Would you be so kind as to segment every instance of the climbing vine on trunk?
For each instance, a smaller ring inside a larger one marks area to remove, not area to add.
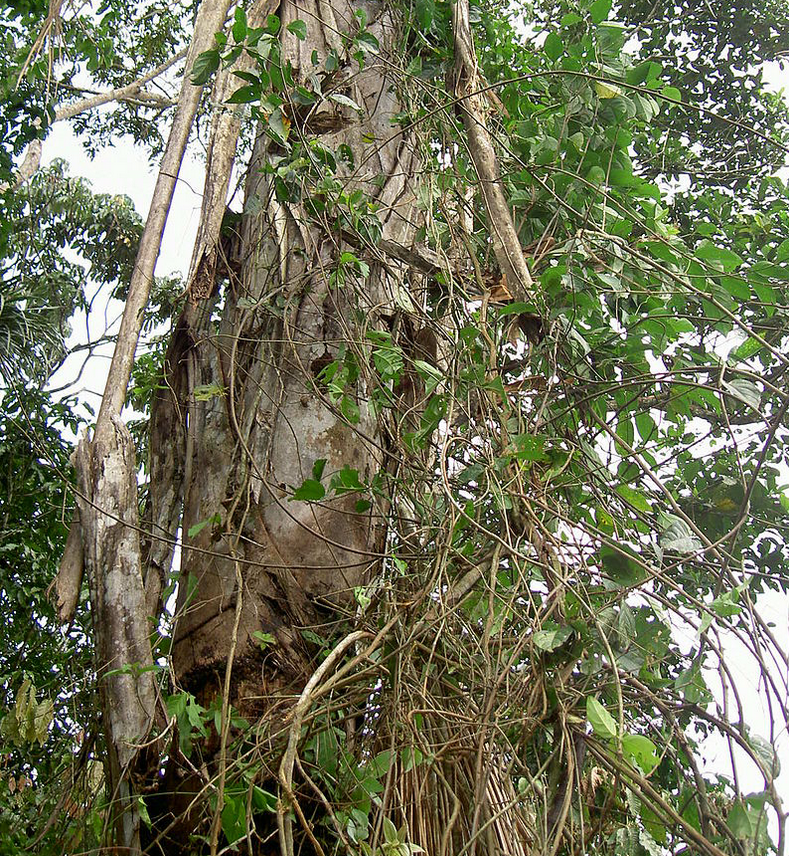
[[[542,32],[519,37],[499,8],[462,1],[401,3],[262,0],[234,10],[189,56],[185,89],[194,112],[202,86],[211,123],[201,223],[181,306],[150,396],[147,480],[138,528],[132,447],[118,417],[159,240],[143,240],[110,389],[93,440],[78,447],[78,510],[60,580],[72,612],[79,604],[81,557],[89,574],[113,809],[95,808],[103,841],[146,853],[417,854],[701,853],[711,855],[783,852],[786,816],[781,799],[780,739],[786,728],[785,646],[757,605],[764,594],[785,593],[786,500],[779,465],[786,433],[786,187],[767,178],[760,212],[711,185],[700,190],[680,230],[658,163],[678,114],[719,121],[653,59],[640,56],[606,0],[542,15]],[[739,688],[731,658],[749,663],[771,715],[761,723]],[[234,167],[245,170],[243,199],[225,210]],[[161,172],[171,187],[187,126]],[[156,237],[166,211],[157,208],[147,231]]]

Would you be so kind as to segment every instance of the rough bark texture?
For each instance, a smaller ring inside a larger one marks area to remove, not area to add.
[[[352,588],[366,579],[380,548],[380,531],[370,514],[355,513],[356,495],[338,497],[316,504],[289,501],[293,489],[311,476],[315,459],[326,458],[325,480],[345,466],[357,469],[362,480],[370,480],[384,463],[375,418],[368,407],[365,376],[349,391],[359,408],[359,423],[350,426],[326,398],[317,375],[344,348],[351,352],[364,345],[365,331],[380,325],[379,316],[391,311],[395,289],[403,287],[406,265],[374,263],[367,281],[330,287],[330,276],[342,251],[350,248],[330,222],[319,222],[299,204],[277,201],[264,165],[285,152],[263,132],[257,139],[248,177],[243,235],[243,267],[239,277],[231,276],[219,321],[212,320],[209,302],[187,309],[178,333],[191,343],[180,359],[189,374],[183,516],[184,546],[173,664],[184,685],[203,697],[217,691],[216,680],[234,643],[237,561],[243,571],[243,597],[235,658],[233,702],[247,712],[266,710],[285,687],[301,688],[310,670],[299,628],[335,619],[352,603]],[[390,121],[400,107],[386,63],[372,55],[363,70],[340,49],[341,66],[331,79],[331,90],[350,97],[363,108],[362,114],[325,98],[301,120],[294,115],[291,137],[320,135],[321,146],[334,150],[342,143],[351,146],[356,168],[344,177],[348,193],[360,188],[377,206],[384,239],[408,247],[413,241],[415,202],[411,185],[418,160],[409,141]],[[316,2],[282,4],[283,62],[290,59],[297,79],[313,73],[313,50],[322,63],[329,50],[340,45],[340,31],[356,32],[355,5]],[[369,31],[377,36],[385,57],[397,35],[392,14],[377,3],[364,3]],[[253,631],[273,633],[277,640],[264,661]],[[308,37],[300,42],[286,27],[298,18],[308,23]],[[212,521],[190,537],[189,530],[208,519]],[[167,478],[153,492],[172,490]],[[207,396],[200,390],[223,390]]]
[[[138,751],[138,744],[147,734],[154,715],[156,697],[143,584],[141,575],[136,473],[133,439],[120,417],[112,417],[113,431],[91,442],[85,437],[81,438],[76,457],[79,491],[78,502],[85,567],[89,580],[92,610],[102,619],[95,622],[96,661],[110,771],[110,787],[119,820],[118,841],[130,852],[139,852],[139,816],[129,788],[127,773]]]

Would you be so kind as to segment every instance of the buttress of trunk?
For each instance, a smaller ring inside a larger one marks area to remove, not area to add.
[[[184,545],[173,660],[178,679],[207,705],[217,693],[229,650],[234,649],[232,703],[249,716],[268,711],[281,690],[301,687],[310,668],[300,629],[336,620],[353,608],[353,589],[368,577],[382,546],[382,530],[372,511],[356,513],[357,495],[331,496],[319,503],[291,501],[292,491],[312,476],[316,460],[325,458],[324,483],[345,466],[358,471],[360,481],[368,483],[385,463],[376,420],[368,405],[369,382],[364,372],[345,391],[351,410],[358,408],[358,421],[351,425],[328,399],[321,371],[335,359],[350,359],[364,348],[365,332],[379,325],[406,273],[395,261],[384,267],[371,260],[367,279],[331,279],[345,246],[335,213],[322,220],[304,204],[316,192],[319,170],[299,172],[301,202],[279,202],[266,167],[287,157],[286,150],[261,131],[255,145],[247,181],[241,274],[216,299],[215,318],[191,332],[190,366],[183,523]],[[407,246],[412,243],[416,208],[412,183],[417,163],[414,147],[390,120],[401,109],[386,59],[399,35],[392,13],[377,3],[363,3],[369,30],[381,43],[381,55],[369,55],[362,71],[342,46],[341,33],[358,31],[357,4],[285,3],[280,8],[283,63],[290,59],[297,82],[318,70],[331,50],[336,50],[341,67],[323,82],[326,90],[354,99],[362,112],[325,98],[301,116],[292,110],[290,139],[317,140],[324,149],[351,148],[354,164],[337,173],[347,194],[360,189],[366,196],[357,203],[368,215],[374,202],[384,238]],[[286,27],[297,18],[307,23],[307,38],[300,42]],[[263,654],[253,632],[272,633],[277,641]],[[244,582],[236,641],[237,567]]]

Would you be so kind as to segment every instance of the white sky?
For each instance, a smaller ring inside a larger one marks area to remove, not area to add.
[[[91,160],[68,123],[60,122],[55,124],[44,145],[42,165],[47,166],[54,158],[62,158],[68,162],[70,175],[88,178],[96,193],[125,194],[132,199],[138,213],[145,219],[149,208],[156,180],[158,167],[151,165],[143,149],[135,146],[129,138],[118,139],[112,147],[104,148]],[[187,274],[199,220],[204,176],[204,164],[188,155],[182,165],[155,272],[158,276],[178,274],[185,278]],[[73,319],[70,345],[83,344],[105,333],[107,318],[113,326],[109,329],[116,332],[123,306],[122,302],[100,298],[88,321],[88,334],[85,315],[81,312]],[[82,373],[77,384],[80,394],[96,408],[103,392],[112,348],[101,348]],[[75,379],[83,364],[84,354],[78,354],[68,359],[50,381],[53,388],[63,387]]]

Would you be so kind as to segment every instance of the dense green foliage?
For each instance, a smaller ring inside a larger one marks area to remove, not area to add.
[[[21,376],[47,378],[66,354],[65,341],[70,331],[69,320],[77,309],[89,311],[90,292],[100,287],[128,281],[135,259],[142,224],[128,197],[93,194],[87,181],[68,177],[64,161],[55,161],[50,167],[41,170],[14,195],[21,211],[15,219],[6,257],[0,261],[1,288],[0,295],[0,375],[12,386]]]
[[[535,279],[531,294],[514,301],[491,250],[490,227],[455,105],[444,91],[453,60],[450,4],[419,0],[406,9],[398,83],[403,109],[393,124],[418,133],[424,171],[412,179],[425,216],[418,243],[444,257],[441,271],[414,271],[388,328],[365,317],[363,292],[380,236],[376,204],[345,186],[359,152],[326,146],[301,118],[320,102],[342,55],[361,66],[379,51],[361,14],[304,85],[280,59],[278,18],[251,32],[242,13],[197,70],[204,78],[246,49],[258,63],[233,98],[263,123],[278,152],[266,165],[277,200],[350,240],[329,274],[333,286],[359,295],[352,336],[321,366],[312,389],[347,424],[358,424],[360,407],[374,408],[390,463],[370,481],[351,467],[327,474],[319,448],[311,477],[288,487],[294,504],[354,493],[358,511],[379,513],[389,529],[385,558],[370,585],[355,591],[357,611],[303,632],[320,663],[349,629],[365,630],[377,645],[334,685],[329,677],[300,737],[300,800],[324,852],[408,855],[416,839],[439,844],[455,823],[481,835],[474,807],[493,781],[502,801],[488,828],[518,830],[524,851],[635,856],[682,852],[745,854],[783,853],[785,828],[775,741],[787,726],[784,647],[756,608],[764,592],[787,595],[789,492],[785,473],[789,192],[774,170],[786,161],[789,126],[784,102],[762,90],[757,62],[781,55],[788,9],[731,9],[724,28],[693,3],[664,13],[653,4],[625,3],[620,24],[609,1],[529,8],[526,38],[497,9],[474,8],[481,72],[495,94],[489,115],[508,201]],[[36,835],[34,812],[73,787],[37,852],[99,847],[106,804],[92,791],[100,748],[87,658],[91,631],[84,621],[62,636],[45,596],[63,546],[69,509],[66,428],[77,429],[67,402],[53,403],[44,391],[20,391],[19,378],[42,378],[61,355],[68,317],[85,303],[85,281],[122,290],[133,264],[140,223],[125,197],[96,196],[57,163],[11,197],[16,225],[2,249],[0,504],[5,538],[0,553],[0,594],[5,614],[2,667],[4,777],[16,790],[0,813],[0,852],[13,852]],[[138,31],[136,13],[117,3],[98,16],[64,23],[81,60],[102,86],[127,80],[123,57],[135,56],[133,76],[163,61],[180,31],[166,10],[153,10],[154,30]],[[227,844],[268,828],[278,800],[264,748],[274,726],[231,717],[231,771],[221,805],[206,799],[206,817],[218,811]],[[170,748],[201,769],[201,745],[221,731],[221,704],[180,690],[162,665],[164,703],[179,736]],[[26,679],[54,705],[48,734],[34,723],[23,737],[14,712]],[[771,717],[757,726],[729,668],[732,649],[752,668]],[[138,365],[132,403],[144,412],[161,379],[158,351]],[[12,104],[4,111],[8,154],[18,155],[25,140]],[[752,761],[758,786],[744,786],[720,748]],[[439,356],[414,347],[416,330],[430,330]],[[302,40],[311,22],[295,21],[287,32]],[[124,125],[147,134],[151,116]],[[682,175],[690,182],[674,194],[666,183]],[[157,321],[173,306],[164,287]],[[350,96],[334,92],[334,103],[353,111]],[[200,526],[226,523],[221,507]]]
[[[64,429],[76,433],[80,429],[67,400],[55,403],[42,391],[5,388],[0,417],[0,523],[3,535],[0,551],[0,607],[3,615],[0,666],[0,690],[5,717],[0,728],[3,744],[2,786],[4,794],[0,804],[0,852],[11,854],[23,851],[40,832],[49,813],[64,808],[58,801],[85,772],[75,764],[71,746],[83,740],[95,717],[88,616],[83,610],[68,633],[59,628],[54,609],[47,593],[62,555],[73,503],[69,485],[71,444],[63,438]],[[36,696],[25,728],[18,715],[26,684]],[[56,829],[47,837],[49,852],[61,852],[61,830]]]

